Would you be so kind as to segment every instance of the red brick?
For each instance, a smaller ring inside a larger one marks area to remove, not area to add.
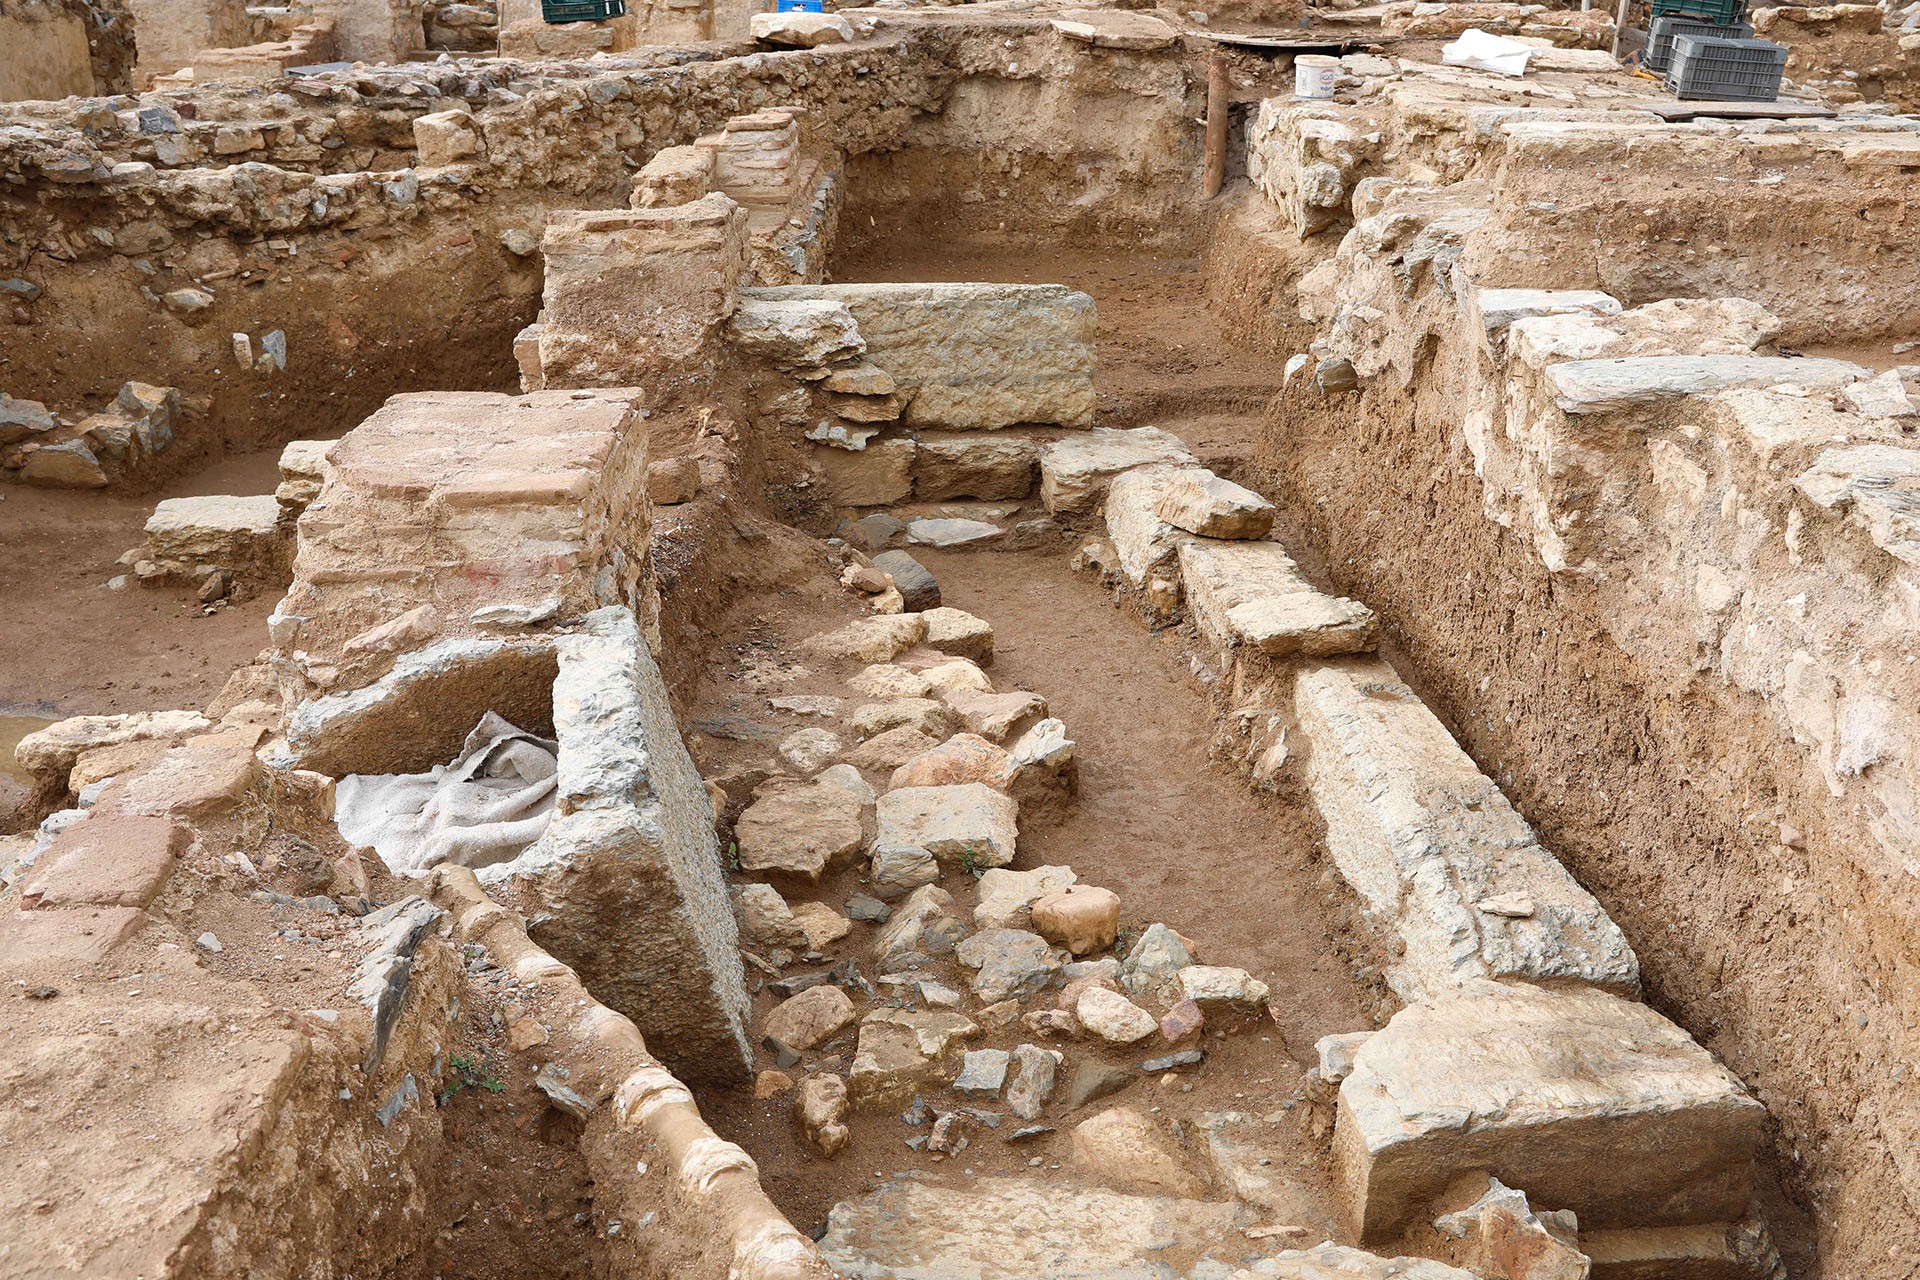
[[[170,819],[96,814],[59,835],[43,855],[22,890],[22,902],[30,908],[85,906],[144,907],[157,896],[189,841],[189,833]]]

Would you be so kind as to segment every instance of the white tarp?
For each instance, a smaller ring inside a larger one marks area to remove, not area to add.
[[[1522,76],[1526,74],[1529,58],[1539,51],[1534,47],[1517,41],[1495,36],[1477,28],[1469,28],[1455,41],[1442,47],[1442,62],[1447,65],[1473,68],[1510,76]]]
[[[477,868],[512,860],[542,835],[554,811],[557,788],[556,743],[524,732],[494,713],[487,712],[454,760],[424,773],[401,775],[350,775],[338,780],[334,820],[343,837],[354,845],[372,847],[389,868],[396,872],[424,870],[445,861]]]

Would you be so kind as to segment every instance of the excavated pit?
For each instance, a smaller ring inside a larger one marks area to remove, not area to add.
[[[1356,62],[1336,104],[1292,103],[1287,59],[1234,53],[1228,190],[1198,198],[1206,46],[1069,39],[1039,14],[892,16],[868,44],[748,57],[721,45],[599,73],[495,63],[421,97],[367,71],[272,101],[204,87],[222,145],[253,128],[248,162],[118,173],[148,146],[85,126],[96,168],[0,205],[22,236],[64,238],[90,192],[106,238],[51,267],[0,359],[0,389],[57,406],[65,435],[90,411],[175,444],[100,458],[98,490],[0,487],[0,722],[0,814],[17,1113],[8,1122],[25,1275],[738,1276],[746,1280],[973,1275],[1556,1277],[1528,1249],[1601,1280],[1906,1275],[1913,1264],[1911,847],[1905,768],[1912,377],[1912,122],[1872,115],[1816,130],[1660,121],[1579,47],[1523,84]],[[443,765],[489,710],[558,745],[554,818],[516,858],[400,878],[334,829],[335,779]],[[1118,896],[1117,934],[1074,950],[1027,898],[988,917],[1005,873],[1057,867]],[[932,806],[1017,810],[1019,829],[896,860],[900,792],[960,779]],[[229,509],[217,548],[148,524],[158,502],[273,493],[268,519]],[[818,868],[767,853],[818,816],[769,816],[800,791],[839,823]],[[909,552],[937,583],[944,639],[903,578],[862,578],[884,549]],[[797,1048],[771,1037],[810,991],[834,1025]],[[1674,179],[1692,165],[1769,197],[1707,202]],[[56,164],[38,139],[7,144],[18,186]],[[1054,1049],[1059,1083],[1019,1111],[1013,1093]],[[1194,953],[1188,978],[1134,974],[1168,944]],[[926,750],[964,729],[994,741],[960,764]],[[151,1160],[122,1158],[167,1125],[195,1138]],[[119,1178],[135,1210],[110,1221],[90,1196]],[[1218,524],[1169,524],[1178,484]],[[1400,57],[1431,62],[1444,32],[1409,30]],[[741,155],[784,155],[778,200]],[[1140,451],[1075,472],[1083,440]],[[8,476],[46,476],[9,435]],[[449,96],[498,127],[421,110]]]

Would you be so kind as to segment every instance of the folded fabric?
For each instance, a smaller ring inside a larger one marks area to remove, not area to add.
[[[401,775],[350,775],[339,780],[336,791],[336,825],[344,838],[355,845],[370,846],[393,872],[424,870],[445,862],[478,868],[512,860],[542,835],[554,811],[557,788],[557,744],[523,731],[491,711],[484,715],[454,760],[424,773]]]

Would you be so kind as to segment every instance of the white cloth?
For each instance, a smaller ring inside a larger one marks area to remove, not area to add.
[[[1442,62],[1447,65],[1479,69],[1509,76],[1525,76],[1529,59],[1537,50],[1532,46],[1493,35],[1477,28],[1469,28],[1455,41],[1442,47]]]
[[[424,870],[445,861],[477,868],[512,860],[542,835],[554,811],[557,788],[556,744],[523,731],[490,711],[467,738],[458,757],[425,773],[402,775],[348,775],[336,787],[335,825],[352,845],[371,846],[393,872]]]

